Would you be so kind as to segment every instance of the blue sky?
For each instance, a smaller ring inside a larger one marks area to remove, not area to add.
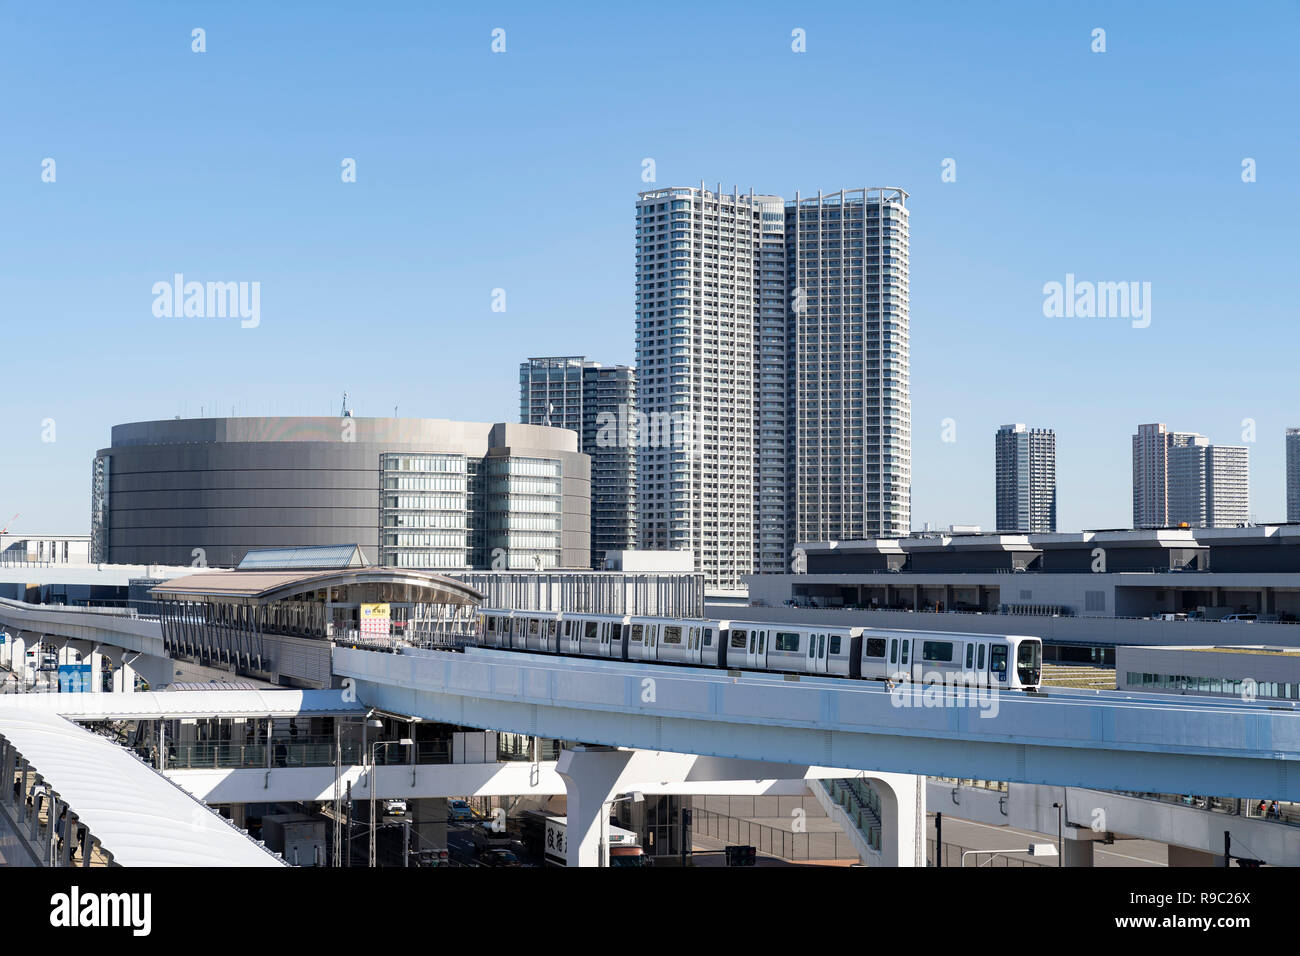
[[[783,194],[868,185],[902,186],[910,192],[914,522],[993,524],[993,431],[1005,421],[1057,429],[1060,529],[1128,526],[1131,517],[1129,437],[1140,422],[1159,421],[1235,444],[1252,418],[1252,509],[1261,521],[1284,518],[1283,428],[1299,425],[1294,289],[1299,203],[1295,55],[1300,19],[1296,3],[1116,3],[750,3],[635,6],[491,4],[466,13],[454,4],[229,3],[6,4],[0,4],[0,350],[4,363],[0,522],[21,511],[15,531],[72,533],[88,529],[90,462],[114,423],[182,415],[336,414],[345,388],[356,414],[515,420],[518,361],[528,355],[583,353],[605,362],[633,361],[634,204],[644,157],[656,160],[657,186],[708,182]],[[151,287],[180,271],[188,280],[261,282],[261,325],[245,330],[233,319],[155,318]],[[1152,323],[1043,317],[1043,285],[1070,273],[1087,280],[1151,282]],[[343,159],[356,159],[357,183],[340,182]],[[491,312],[492,289],[506,289],[506,313]],[[506,30],[506,53],[490,51],[492,29]],[[191,52],[193,28],[206,30],[206,53]],[[1257,161],[1257,182],[1241,182],[1245,157]],[[791,52],[793,29],[806,30],[806,53]],[[1093,29],[1106,30],[1106,53],[1091,52]],[[956,160],[956,182],[940,181],[944,159]],[[942,442],[943,419],[956,420],[956,442]],[[42,182],[43,159],[55,159],[56,182]]]

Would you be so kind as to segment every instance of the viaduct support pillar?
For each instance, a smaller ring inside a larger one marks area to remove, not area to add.
[[[620,790],[620,784],[637,752],[599,747],[579,746],[561,753],[556,770],[565,783],[567,799],[566,854],[568,867],[608,866],[609,802]]]

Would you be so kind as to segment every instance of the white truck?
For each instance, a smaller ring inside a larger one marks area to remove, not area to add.
[[[649,857],[645,855],[636,833],[611,825],[609,829],[608,866],[613,867],[640,867],[650,865]],[[567,818],[560,816],[546,816],[544,823],[544,837],[543,856],[546,866],[567,866],[567,839],[566,834]]]

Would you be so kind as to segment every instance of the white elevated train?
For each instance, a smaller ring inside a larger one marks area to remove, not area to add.
[[[963,680],[1008,689],[1037,690],[1041,683],[1042,643],[1037,637],[724,620],[689,619],[482,609],[478,614],[480,643],[484,646],[571,656],[679,664],[771,672],[826,675],[865,679],[925,682]]]

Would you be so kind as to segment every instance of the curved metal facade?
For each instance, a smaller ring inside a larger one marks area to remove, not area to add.
[[[563,506],[561,567],[588,567],[590,540],[590,468],[588,456],[578,454],[574,433],[540,426],[457,422],[439,419],[376,419],[320,417],[164,420],[114,426],[111,446],[96,455],[92,499],[96,560],[119,563],[234,567],[249,549],[358,543],[371,563],[380,562],[381,456],[394,453],[451,453],[475,460],[494,455],[545,457],[561,461]]]

